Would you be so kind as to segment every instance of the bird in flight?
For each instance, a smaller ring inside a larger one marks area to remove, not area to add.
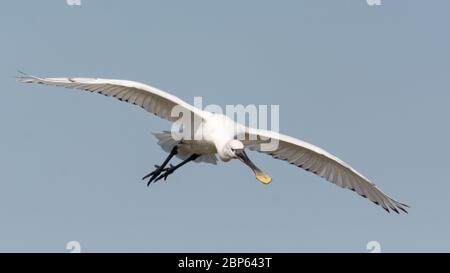
[[[398,202],[384,193],[374,184],[346,163],[324,150],[318,147],[298,139],[271,131],[249,128],[236,122],[224,115],[205,111],[191,105],[173,95],[153,87],[137,82],[124,80],[91,78],[40,78],[24,74],[19,77],[25,83],[35,83],[83,90],[110,96],[129,103],[137,105],[149,112],[175,123],[181,123],[180,131],[156,133],[155,135],[161,148],[169,154],[162,164],[155,165],[155,169],[142,179],[148,179],[147,185],[162,179],[166,180],[168,176],[190,161],[217,164],[217,155],[224,163],[237,158],[252,170],[257,180],[265,184],[271,183],[272,178],[256,166],[249,158],[245,150],[257,151],[287,162],[319,176],[343,188],[349,189],[370,200],[388,211],[403,212],[407,213],[408,205]],[[178,165],[169,164],[169,161],[175,156],[182,160]],[[187,122],[194,120],[194,128]],[[184,132],[190,128],[189,138]],[[174,115],[174,109],[178,110],[179,115]]]

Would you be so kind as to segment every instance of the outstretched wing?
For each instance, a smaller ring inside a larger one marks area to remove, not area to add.
[[[281,159],[315,174],[341,187],[349,189],[370,200],[376,204],[382,206],[387,212],[391,209],[397,213],[401,210],[407,213],[406,209],[408,206],[395,200],[384,193],[376,187],[377,186],[340,159],[320,148],[306,142],[284,135],[269,131],[247,128],[244,142],[245,146],[251,150],[255,150],[272,156],[277,159]]]
[[[24,83],[33,83],[50,85],[83,90],[97,93],[113,97],[126,102],[137,105],[154,114],[160,117],[168,120],[174,122],[180,119],[180,113],[189,113],[195,117],[204,119],[207,113],[187,103],[175,96],[158,89],[138,82],[123,80],[92,78],[41,78],[25,75],[20,77]]]

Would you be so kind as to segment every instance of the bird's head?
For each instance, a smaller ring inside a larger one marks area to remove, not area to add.
[[[241,141],[237,140],[231,140],[226,144],[224,148],[224,152],[229,158],[238,159],[245,164],[254,172],[256,179],[265,184],[269,184],[272,180],[272,178],[259,169],[249,158],[246,153],[244,149],[244,145]]]
[[[238,158],[238,154],[242,151],[244,150],[244,146],[242,142],[238,140],[234,140],[234,139],[227,142],[224,148],[224,153],[227,157],[231,159],[235,159]]]

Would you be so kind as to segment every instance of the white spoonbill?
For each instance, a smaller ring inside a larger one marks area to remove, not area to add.
[[[98,93],[137,105],[158,116],[173,122],[180,121],[180,116],[173,116],[172,110],[177,107],[185,113],[189,113],[195,119],[200,121],[193,134],[201,133],[201,138],[183,139],[176,138],[171,132],[157,133],[158,143],[169,155],[161,165],[155,165],[156,169],[144,177],[143,180],[149,178],[148,184],[166,178],[176,170],[190,161],[217,164],[217,154],[222,161],[227,162],[233,159],[238,159],[248,166],[254,173],[257,179],[264,184],[270,183],[272,179],[253,164],[245,152],[245,148],[261,152],[272,156],[277,159],[281,159],[315,174],[341,187],[349,189],[370,200],[388,211],[393,210],[399,214],[399,210],[406,212],[407,205],[399,202],[385,194],[366,178],[340,159],[318,147],[298,139],[280,134],[276,132],[249,128],[235,122],[224,115],[217,114],[201,110],[187,103],[175,96],[150,86],[132,81],[111,79],[89,78],[41,78],[25,75],[19,77],[26,83],[36,83],[78,89]],[[276,140],[277,145],[272,149],[261,149],[263,144],[270,140]],[[183,161],[175,166],[171,165],[167,166],[174,155]]]

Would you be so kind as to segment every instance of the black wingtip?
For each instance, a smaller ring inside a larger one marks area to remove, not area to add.
[[[26,73],[22,71],[18,70],[17,69],[17,73],[21,75],[18,75],[14,76],[14,78],[23,80],[29,78],[29,75]]]
[[[406,213],[407,215],[408,213],[409,212],[405,209],[401,207],[399,207],[399,209]]]

